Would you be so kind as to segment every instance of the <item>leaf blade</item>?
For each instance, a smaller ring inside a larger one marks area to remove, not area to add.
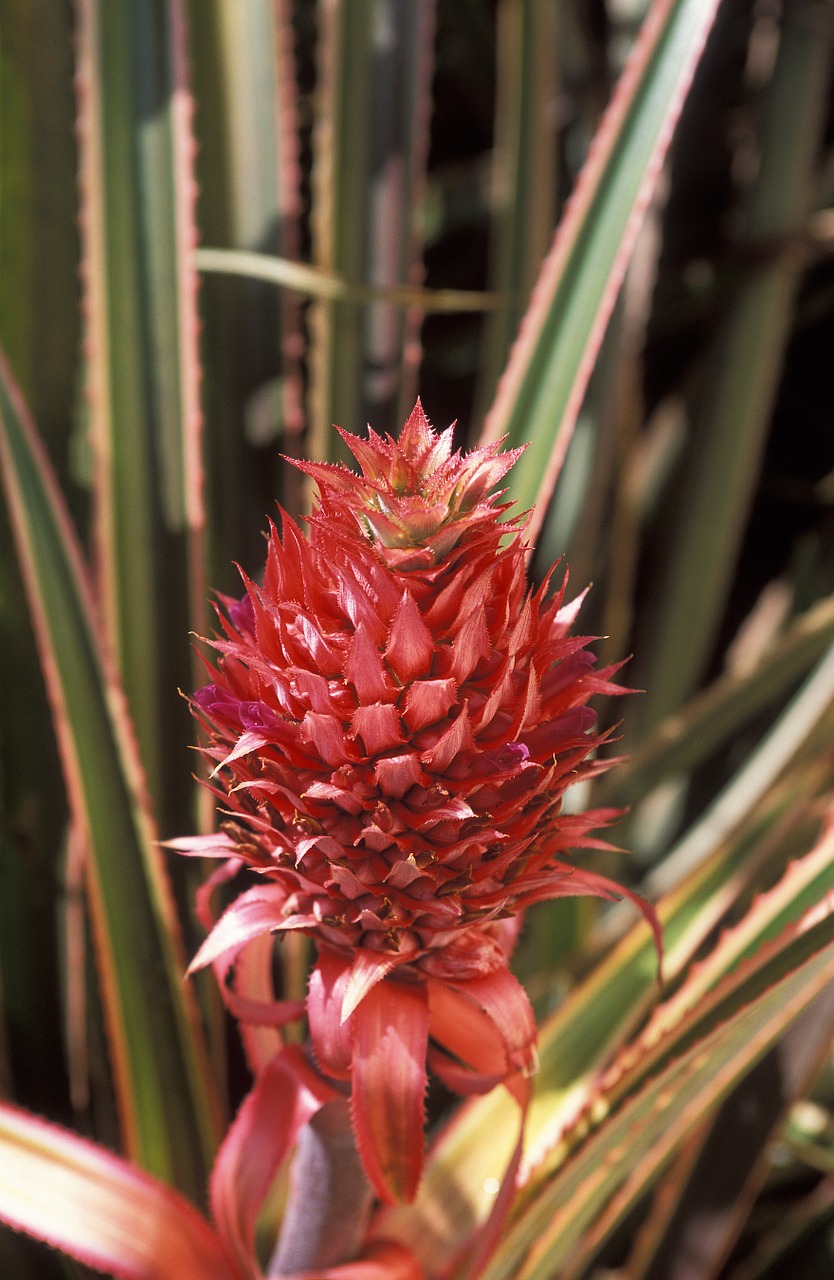
[[[201,417],[197,341],[197,276],[192,257],[195,243],[192,106],[187,77],[183,2],[143,4],[125,0],[106,5],[76,0],[77,94],[87,390],[90,412],[98,583],[105,626],[128,697],[151,792],[164,827],[181,827],[190,776],[165,749],[167,743],[180,742],[183,760],[188,740],[188,717],[170,691],[190,684],[193,659],[186,637],[189,628],[202,631],[205,612],[203,476],[200,452]]]
[[[564,1266],[601,1211],[619,1196],[632,1202],[636,1188],[646,1189],[685,1138],[827,986],[834,972],[834,921],[831,896],[799,927],[792,927],[725,988],[706,1033],[687,1044],[685,1028],[678,1053],[642,1089],[596,1129],[511,1228],[484,1275],[490,1280],[503,1280],[510,1275],[526,1280],[542,1280]]]
[[[100,647],[91,591],[74,533],[24,405],[4,357],[0,353],[0,451],[3,479],[35,626],[73,813],[89,834],[91,852],[88,879],[124,1138],[130,1153],[152,1171],[189,1189],[197,1199],[202,1194],[216,1139],[218,1109],[209,1078],[193,1000],[181,981],[184,968],[178,926],[160,851],[156,844],[141,771],[119,686]]]
[[[538,506],[528,533],[532,541],[539,531],[550,492],[563,460],[587,382],[642,216],[717,6],[712,0],[663,0],[652,6],[629,63],[619,83],[542,271],[480,439],[482,444],[507,436],[509,445],[531,442],[509,482],[512,495],[525,507]]]
[[[66,1252],[86,1264],[126,1280],[161,1280],[173,1274],[200,1280],[235,1280],[213,1231],[186,1200],[111,1153],[57,1127],[0,1102],[0,1219]]]

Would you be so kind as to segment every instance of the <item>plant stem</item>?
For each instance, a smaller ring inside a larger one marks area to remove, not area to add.
[[[267,1272],[269,1277],[278,1277],[351,1260],[359,1252],[373,1201],[373,1193],[366,1177],[355,1145],[347,1100],[339,1099],[325,1105],[301,1132],[292,1171],[290,1191],[282,1231]]]

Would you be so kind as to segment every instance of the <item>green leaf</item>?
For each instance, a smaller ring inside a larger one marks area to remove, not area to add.
[[[770,1144],[784,1124],[792,1105],[805,1096],[829,1055],[834,1033],[834,987],[829,985],[744,1078],[694,1140],[686,1144],[677,1160],[679,1175],[674,1197],[665,1194],[667,1187],[656,1196],[650,1220],[641,1233],[636,1253],[629,1263],[630,1280],[662,1280],[669,1258],[684,1256],[697,1259],[697,1280],[720,1273],[746,1224],[752,1208],[772,1167]],[[599,1219],[579,1255],[573,1271],[582,1273],[597,1245],[608,1237],[622,1219],[624,1204]]]
[[[833,53],[805,12],[786,8],[780,31],[777,61],[763,102],[757,177],[746,197],[739,239],[753,263],[727,301],[704,368],[700,373],[698,398],[692,417],[691,442],[672,496],[675,518],[667,534],[667,551],[658,575],[655,609],[643,617],[633,677],[647,692],[631,712],[643,732],[675,709],[697,685],[712,650],[729,593],[761,463],[792,320],[794,296],[803,262],[797,254],[756,255],[756,246],[791,238],[810,213],[813,177],[826,124],[825,106]]]
[[[358,0],[353,4],[322,7],[318,54],[317,121],[314,133],[314,171],[313,246],[316,265],[358,283],[396,285],[419,282],[421,230],[418,216],[423,196],[428,145],[429,98],[433,57],[434,0],[417,0],[406,6],[387,0]],[[413,406],[417,390],[419,315],[380,303],[368,309],[344,302],[316,302],[310,322],[310,412],[312,456],[329,458],[337,444],[331,429],[334,422],[354,431],[370,420],[377,430],[397,430]]]
[[[720,841],[728,837],[763,801],[774,783],[783,776],[792,764],[806,755],[814,737],[824,733],[824,721],[834,702],[834,645],[829,647],[771,729],[699,820],[653,872],[648,881],[649,892],[661,893],[680,879],[683,874]]]
[[[811,852],[791,865],[775,887],[758,898],[740,922],[722,935],[717,945],[689,974],[677,992],[657,1008],[638,1040],[621,1055],[615,1068],[613,1082],[607,1090],[609,1105],[633,1091],[641,1081],[653,1074],[675,1046],[682,1027],[688,1024],[690,1038],[698,1034],[701,1020],[712,1016],[709,1012],[716,991],[729,974],[735,973],[743,963],[755,964],[769,943],[780,936],[805,911],[809,911],[834,889],[834,833],[833,829],[826,832]]]
[[[653,186],[716,9],[715,0],[664,0],[652,5],[631,58],[602,123],[551,250],[541,270],[532,301],[485,425],[481,444],[507,435],[510,446],[531,442],[510,478],[510,492],[526,508],[539,503],[530,531],[531,540],[538,532],[548,497],[568,445],[591,370],[632,249],[642,213]]]
[[[94,471],[98,582],[108,637],[119,664],[157,812],[166,830],[179,827],[190,815],[189,775],[185,766],[190,730],[187,713],[173,692],[191,684],[192,658],[188,629],[202,630],[206,598],[202,545],[203,523],[196,295],[197,279],[191,256],[195,239],[191,104],[187,81],[183,0],[79,0],[76,32],[87,375]]]
[[[586,1120],[591,1129],[571,1158],[523,1210],[495,1252],[484,1274],[488,1280],[539,1280],[567,1272],[578,1246],[606,1206],[630,1205],[651,1186],[682,1142],[810,1005],[834,977],[834,903],[828,899],[725,982],[668,1043],[663,1068],[612,1114],[606,1115],[604,1096]]]
[[[256,258],[258,262],[294,261],[300,254],[301,171],[299,157],[300,116],[290,3],[284,0],[189,0],[190,54],[196,103],[198,214],[202,241],[217,248],[195,254],[196,265],[207,271],[203,252],[220,254],[223,261]],[[300,300],[288,290],[278,290],[255,279],[223,279],[216,273],[202,277],[200,293],[203,331],[207,537],[211,587],[228,591],[240,590],[233,561],[252,569],[261,558],[263,517],[277,499],[291,512],[300,508],[301,479],[292,467],[283,467],[277,454],[298,455],[304,423],[300,366],[304,349]]]
[[[678,991],[657,1008],[637,1041],[621,1050],[604,1079],[595,1086],[585,1103],[592,1125],[638,1092],[645,1082],[659,1075],[671,1059],[709,1032],[724,1008],[725,992],[739,976],[759,964],[795,926],[802,912],[827,899],[834,888],[834,830],[827,830],[812,851],[792,865],[774,888],[757,899],[741,922],[723,935],[711,953],[692,969]],[[568,1155],[582,1142],[582,1126],[568,1131],[538,1162],[528,1189],[547,1184],[551,1176],[559,1177]],[[603,1240],[631,1203],[614,1206],[601,1216],[591,1233],[591,1241]],[[786,1085],[794,1065],[786,1043],[783,1075]],[[813,1034],[806,1034],[799,1049],[800,1058],[813,1041]],[[829,1025],[831,1015],[821,1006],[817,1022]],[[813,1055],[815,1062],[826,1047],[822,1043]],[[642,1194],[643,1187],[637,1186],[634,1195]]]
[[[35,626],[73,812],[89,839],[88,883],[96,946],[125,1144],[130,1154],[147,1168],[200,1200],[216,1139],[216,1109],[193,1004],[183,980],[184,967],[177,924],[161,854],[155,840],[134,743],[121,694],[102,647],[90,588],[75,536],[19,392],[3,357],[0,363],[0,451],[4,485]]]
[[[78,246],[70,6],[35,0],[23,5],[3,5],[0,29],[0,340],[32,404],[63,479],[68,471],[66,437],[77,393],[78,309]],[[63,838],[66,816],[59,765],[11,536],[4,515],[0,512],[0,651],[4,655],[0,682],[0,983],[4,1017],[9,1021],[8,1054],[0,1047],[0,1090],[36,1106],[54,1095],[61,1050],[53,887],[59,874],[57,854]]]
[[[76,156],[73,144],[74,105],[71,89],[71,7],[54,5],[48,0],[31,0],[26,5],[3,5],[0,76],[3,110],[0,119],[0,188],[4,215],[0,224],[0,339],[49,442],[58,441],[64,431],[75,396],[78,321]]]
[[[560,9],[548,0],[504,0],[497,9],[495,133],[492,168],[492,209],[490,286],[498,293],[516,294],[516,300],[491,316],[484,333],[484,353],[479,369],[479,397],[485,406],[493,398],[499,373],[503,369],[524,308],[522,300],[528,297],[551,239],[555,223],[556,171],[556,114],[551,107],[557,94],[557,57],[561,34]]]
[[[194,257],[197,265],[202,272],[235,275],[272,282],[309,297],[348,303],[363,304],[378,303],[401,309],[416,308],[426,312],[475,312],[497,310],[506,306],[508,298],[499,294],[474,290],[434,289],[405,284],[368,284],[351,282],[340,274],[284,258],[242,250],[228,250],[204,247],[197,250]]]
[[[758,714],[785,694],[798,678],[802,678],[834,641],[834,600],[828,598],[819,602],[794,621],[786,633],[771,645],[752,671],[741,674],[728,672],[658,726],[618,768],[603,778],[594,797],[596,803],[618,807],[636,803],[652,787],[667,778],[691,771]]]

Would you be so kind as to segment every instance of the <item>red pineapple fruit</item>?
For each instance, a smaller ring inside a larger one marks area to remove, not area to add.
[[[526,584],[524,517],[504,518],[510,506],[493,491],[520,453],[491,445],[464,455],[452,452],[452,429],[436,435],[418,403],[397,441],[370,432],[368,441],[340,432],[362,469],[361,477],[339,465],[296,463],[317,482],[320,495],[306,537],[290,518],[271,533],[263,586],[248,581],[242,602],[226,601],[213,683],[195,693],[193,709],[209,735],[206,749],[229,817],[211,851],[251,867],[261,882],[241,895],[216,924],[191,967],[216,962],[224,975],[244,947],[265,933],[299,929],[315,940],[318,954],[305,1003],[315,1057],[325,1075],[350,1081],[356,1138],[365,1168],[379,1194],[388,1201],[413,1198],[422,1168],[424,1096],[427,1066],[458,1092],[477,1092],[536,1067],[535,1024],[527,996],[507,966],[520,910],[543,899],[582,894],[615,897],[625,890],[565,860],[568,849],[596,843],[588,834],[611,818],[608,812],[563,815],[565,788],[598,771],[591,695],[620,692],[609,669],[597,671],[586,639],[568,634],[578,607]],[[278,1023],[304,1011],[284,1003],[271,1016]],[[179,846],[206,853],[205,840]]]

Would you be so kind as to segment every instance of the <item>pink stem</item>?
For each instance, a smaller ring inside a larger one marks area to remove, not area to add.
[[[373,1201],[373,1193],[364,1172],[355,1144],[347,1100],[338,1099],[323,1106],[301,1132],[292,1171],[288,1202],[281,1234],[267,1271],[268,1277],[279,1277],[352,1260],[360,1251]]]

